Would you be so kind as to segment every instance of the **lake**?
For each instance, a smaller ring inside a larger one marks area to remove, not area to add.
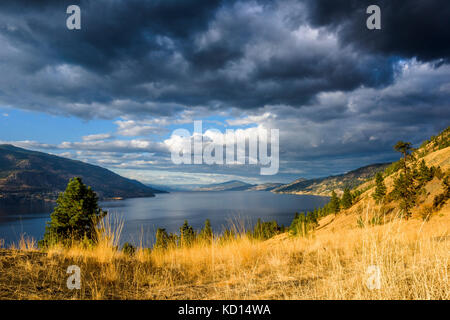
[[[158,194],[152,198],[138,198],[115,201],[101,202],[101,207],[108,212],[112,221],[122,220],[124,225],[120,243],[128,242],[138,245],[150,246],[153,242],[157,228],[164,228],[169,232],[178,232],[185,219],[196,229],[201,229],[206,219],[210,219],[214,232],[219,232],[232,224],[249,228],[260,218],[264,221],[275,220],[281,225],[289,226],[296,212],[312,210],[316,207],[320,207],[328,202],[329,198],[306,195],[292,195],[258,191],[252,192],[242,192],[231,191],[227,192],[176,192],[165,194]],[[0,239],[5,240],[6,245],[17,242],[22,234],[37,239],[41,239],[45,230],[46,223],[49,219],[52,206],[45,205],[35,206],[18,205],[14,207],[0,206]]]

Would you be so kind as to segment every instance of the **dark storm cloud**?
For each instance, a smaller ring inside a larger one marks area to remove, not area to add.
[[[384,55],[360,54],[351,48],[341,48],[332,33],[311,29],[307,26],[309,10],[301,1],[249,1],[245,2],[204,0],[200,1],[77,1],[82,10],[82,31],[70,31],[65,28],[66,7],[74,1],[17,1],[0,4],[1,16],[0,33],[8,59],[5,69],[13,88],[20,83],[28,93],[28,97],[17,98],[17,92],[3,84],[2,89],[4,103],[26,108],[80,115],[71,104],[108,104],[115,100],[131,99],[143,104],[142,108],[130,109],[128,113],[147,113],[155,116],[154,110],[146,108],[145,102],[192,106],[208,106],[212,108],[258,108],[267,104],[290,104],[298,107],[308,102],[320,91],[351,90],[360,86],[379,87],[392,82],[393,70],[391,58]],[[69,81],[67,75],[60,75],[54,68],[65,64],[71,67],[66,71],[77,76],[76,81]],[[86,113],[85,117],[109,117],[110,114]],[[48,67],[46,77],[39,74]],[[168,108],[167,113],[179,111]],[[314,8],[315,15],[321,10]],[[123,110],[116,110],[119,115]]]
[[[421,61],[430,61],[444,58],[448,63],[450,56],[450,2],[439,0],[410,0],[406,1],[374,0],[307,0],[310,11],[309,20],[314,26],[323,26],[337,30],[341,41],[346,44],[356,44],[359,49],[369,53],[377,52],[382,54],[399,56],[405,58],[415,57]],[[365,28],[365,21],[368,16],[365,12],[367,7],[374,4],[379,6],[381,10],[382,31],[374,32]]]
[[[153,108],[148,108],[148,103],[162,103],[165,114],[180,112],[179,106],[208,106],[213,109],[234,107],[244,109],[261,107],[265,105],[284,104],[299,107],[314,101],[318,93],[326,91],[351,91],[361,86],[381,88],[392,83],[395,63],[400,59],[415,57],[423,61],[442,59],[449,60],[450,4],[440,1],[377,1],[382,10],[382,31],[368,31],[365,25],[367,1],[292,1],[228,1],[222,0],[162,1],[30,1],[20,0],[0,3],[0,39],[3,44],[4,74],[8,79],[0,87],[0,98],[5,104],[56,113],[60,112],[85,117],[108,117],[124,114],[138,114],[161,115]],[[82,10],[82,31],[70,31],[65,27],[66,9],[69,4],[79,4]],[[109,104],[117,100],[131,100],[135,103],[126,110],[119,108],[110,113],[84,111],[94,104]],[[27,95],[19,97],[17,89],[20,85]],[[59,68],[65,64],[66,70]]]
[[[418,143],[448,126],[450,117],[450,2],[433,0],[362,0],[282,0],[278,1],[186,0],[40,0],[0,1],[0,107],[18,108],[90,119],[123,117],[129,121],[148,119],[164,119],[163,127],[182,118],[197,119],[229,112],[237,119],[268,113],[270,117],[249,124],[280,129],[281,173],[325,175],[352,169],[359,165],[393,159],[392,145],[398,138]],[[89,157],[126,167],[124,155],[163,151],[159,145],[138,141],[134,144],[114,140],[107,143],[95,142],[67,143],[60,149],[94,153]],[[66,27],[66,7],[73,4],[81,5],[82,31],[69,31]],[[366,27],[366,7],[375,3],[381,7],[382,30],[369,31]],[[140,133],[158,131],[158,124],[120,129],[127,138]],[[130,168],[152,167],[156,164],[140,157],[129,164]],[[244,174],[247,169],[214,169],[218,172]],[[100,152],[112,152],[110,159]],[[209,170],[195,167],[188,170]]]

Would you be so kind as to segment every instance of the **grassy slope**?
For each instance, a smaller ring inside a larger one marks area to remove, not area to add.
[[[0,252],[0,299],[7,299],[247,299],[450,299],[449,266],[450,258],[449,215],[447,210],[442,216],[435,217],[428,222],[412,219],[407,222],[397,219],[387,224],[375,227],[343,229],[332,223],[309,238],[289,237],[286,233],[264,242],[252,241],[244,237],[225,244],[204,245],[198,244],[191,248],[175,249],[163,252],[139,250],[134,257],[128,257],[112,248],[107,242],[99,247],[91,250],[76,248],[66,250],[55,248],[47,252],[6,250]],[[82,273],[82,289],[71,291],[66,288],[67,267],[73,264],[80,266]],[[370,290],[366,287],[367,267],[377,265],[381,271],[381,290]]]
[[[370,218],[375,213],[383,211],[394,215],[397,211],[398,203],[394,202],[384,205],[377,205],[371,196],[375,190],[374,181],[372,180],[357,187],[362,190],[368,189],[361,195],[361,200],[349,209],[339,214],[336,218],[332,215],[324,218],[321,222],[322,225],[326,224],[332,220],[336,220],[326,228],[351,228],[357,226],[357,221],[360,217],[364,219],[367,214]],[[431,206],[435,196],[443,192],[442,181],[436,178],[425,185],[426,195],[419,196],[419,202],[417,206],[412,209],[412,217],[421,221],[425,208]],[[428,166],[440,166],[443,172],[450,170],[450,147],[430,153],[423,158]],[[385,183],[388,193],[393,190],[394,179],[398,174],[393,174],[385,178]],[[441,210],[433,213],[433,218],[443,215],[447,215],[450,211],[450,201],[448,201]],[[370,213],[366,211],[369,209]]]

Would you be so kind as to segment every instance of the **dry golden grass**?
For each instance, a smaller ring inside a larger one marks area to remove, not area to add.
[[[20,247],[0,251],[0,299],[7,299],[450,299],[449,271],[450,255],[449,213],[447,209],[426,222],[416,218],[406,221],[391,216],[390,222],[383,225],[358,227],[351,219],[347,228],[330,227],[341,219],[347,219],[345,214],[340,215],[329,225],[318,230],[308,238],[294,238],[284,234],[264,242],[251,240],[244,236],[226,243],[199,243],[189,248],[174,248],[167,250],[155,250],[139,249],[132,258],[115,249],[120,231],[105,228],[98,246],[89,250],[75,245],[71,249],[53,248],[45,252],[38,252],[32,242],[23,241]],[[67,290],[67,266],[77,264],[82,272],[82,290]],[[367,268],[373,265],[379,267],[381,272],[381,288],[372,290],[367,287]],[[328,223],[329,216],[320,225]]]

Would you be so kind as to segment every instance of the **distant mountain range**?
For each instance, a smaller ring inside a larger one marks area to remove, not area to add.
[[[262,184],[256,185],[247,189],[246,191],[271,191],[283,185],[282,183],[266,183]]]
[[[255,185],[236,180],[231,180],[233,181],[229,181],[222,183],[212,184],[196,188],[194,191],[244,191],[250,188],[255,186]]]
[[[374,177],[377,172],[385,170],[391,163],[380,163],[366,166],[343,174],[319,178],[311,179],[300,178],[288,184],[277,183],[251,184],[237,180],[228,181],[223,183],[213,184],[192,188],[191,191],[270,191],[276,193],[303,194],[326,196],[330,196],[333,190],[340,196],[346,187],[352,189]]]
[[[233,180],[222,183],[212,184],[194,188],[193,191],[270,191],[274,189],[283,185],[282,183],[273,183],[255,184],[251,184],[237,180]]]
[[[333,190],[339,195],[343,193],[343,189],[347,187],[351,189],[365,182],[369,179],[375,176],[377,172],[383,171],[392,163],[382,163],[378,164],[375,164],[362,167],[347,173],[328,177],[312,179],[306,179],[300,178],[291,183],[279,187],[272,190],[273,192],[278,193],[308,194],[315,195],[330,196]]]
[[[277,183],[251,184],[237,180],[228,181],[223,183],[213,184],[192,188],[191,191],[270,191],[275,193],[304,194],[326,196],[330,196],[333,190],[340,196],[346,187],[352,189],[362,184],[368,180],[374,177],[377,172],[385,170],[391,163],[380,163],[366,166],[343,174],[311,179],[300,178],[288,184]]]
[[[64,191],[70,178],[77,176],[82,178],[83,182],[93,189],[101,199],[116,198],[147,197],[152,197],[156,193],[165,192],[147,186],[137,181],[122,177],[104,168],[82,162],[40,152],[32,151],[9,145],[0,145],[0,200],[9,202],[19,200],[55,200],[60,192]]]

